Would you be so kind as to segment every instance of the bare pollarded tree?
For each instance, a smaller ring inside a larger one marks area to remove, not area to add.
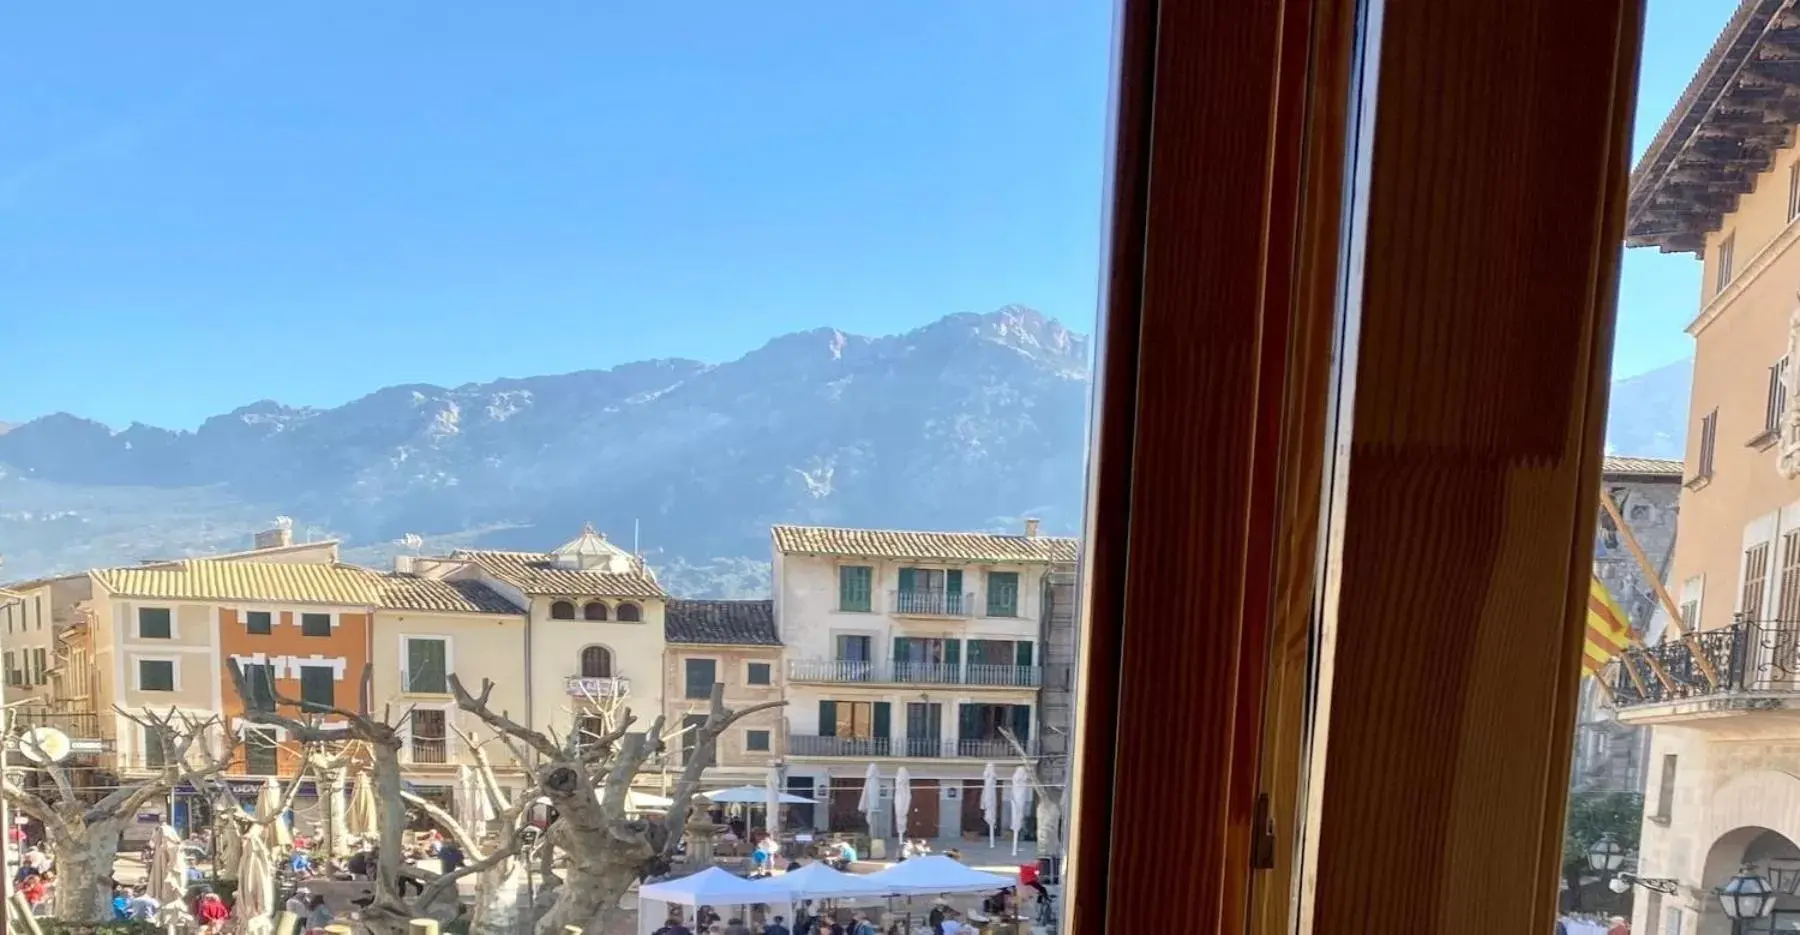
[[[400,895],[400,876],[419,877],[420,872],[402,864],[406,808],[382,808],[378,830],[379,853],[373,902],[362,911],[362,924],[375,935],[400,935],[407,932],[410,919],[427,915],[433,904],[464,877],[478,874],[477,904],[482,904],[481,880],[505,879],[487,872],[513,862],[523,847],[524,837],[513,832],[536,791],[529,788],[508,803],[483,754],[478,760],[501,833],[491,849],[458,820],[428,801],[405,792],[401,777],[402,731],[411,715],[410,708],[395,719],[392,709],[385,709],[380,719],[343,708],[308,703],[271,691],[273,706],[254,706],[249,703],[242,672],[234,661],[229,666],[239,696],[246,699],[246,722],[283,728],[294,740],[336,749],[353,740],[368,745],[378,799],[387,803],[405,802],[425,813],[460,845],[469,861],[456,871],[425,879],[422,892],[409,901]],[[366,666],[362,678],[364,698],[368,696],[372,670]],[[341,721],[341,725],[325,726],[326,717]],[[297,710],[295,715],[283,714],[283,707]],[[507,930],[491,927],[483,931],[498,932]]]
[[[460,708],[474,715],[501,736],[510,738],[536,757],[536,782],[559,814],[550,828],[549,842],[567,856],[566,880],[555,892],[554,901],[535,922],[538,935],[561,933],[567,925],[595,932],[607,931],[622,898],[638,880],[667,870],[681,843],[681,827],[690,814],[704,767],[714,756],[718,737],[733,724],[751,714],[786,705],[783,700],[732,710],[723,705],[723,684],[714,684],[705,721],[692,728],[693,743],[674,788],[666,822],[654,822],[627,815],[631,783],[681,731],[664,737],[664,718],[658,714],[644,731],[632,731],[635,719],[627,708],[603,718],[603,733],[593,734],[578,728],[566,738],[520,725],[488,704],[494,683],[484,679],[479,695],[471,694],[454,674],[448,680]]]
[[[53,801],[22,788],[9,777],[0,778],[0,792],[12,807],[42,823],[55,856],[58,881],[54,891],[56,918],[64,923],[101,924],[112,920],[113,873],[121,834],[145,804],[167,795],[182,779],[204,779],[225,769],[236,743],[216,717],[201,719],[173,709],[163,715],[149,710],[134,715],[119,709],[120,714],[147,728],[145,736],[161,745],[162,765],[148,778],[120,785],[91,804],[78,794],[65,767],[47,757],[28,731],[17,738],[23,749],[37,754],[38,768],[46,772],[57,789]]]

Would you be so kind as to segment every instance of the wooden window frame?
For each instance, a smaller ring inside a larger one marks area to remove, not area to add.
[[[1494,932],[1543,932],[1552,925],[1597,495],[1642,1],[1386,4],[1380,1],[1201,4],[1124,0],[1119,10],[1103,300],[1080,589],[1084,612],[1063,926],[1080,934],[1166,926],[1168,904],[1193,907],[1190,927],[1221,933],[1408,931],[1475,917]],[[1415,620],[1461,620],[1454,640],[1418,640]],[[1181,848],[1154,847],[1172,802],[1181,803]],[[1169,711],[1183,711],[1182,741],[1170,744]]]
[[[1715,257],[1715,266],[1714,295],[1722,292],[1732,283],[1734,276],[1735,246],[1735,231],[1725,232],[1721,239]]]

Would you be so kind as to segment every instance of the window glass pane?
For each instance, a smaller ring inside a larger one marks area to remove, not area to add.
[[[332,636],[331,615],[327,613],[303,613],[301,617],[301,623],[302,635],[310,637],[327,637]]]
[[[276,706],[274,694],[274,665],[246,664],[242,668],[247,696],[246,701],[249,707],[254,710],[271,710]]]
[[[318,666],[304,666],[300,668],[301,676],[301,698],[303,705],[321,710],[333,706],[335,702],[335,675],[332,667]]]
[[[872,568],[867,566],[840,566],[838,570],[839,576],[839,610],[851,612],[869,612],[872,608]]]
[[[685,696],[690,699],[710,699],[714,684],[717,682],[716,674],[717,660],[707,659],[687,659],[685,663]]]
[[[770,732],[766,730],[748,730],[746,734],[746,750],[754,752],[765,752],[770,750]]]
[[[273,629],[272,612],[264,611],[251,611],[246,614],[245,624],[247,633],[255,635],[270,635]]]
[[[245,772],[250,775],[263,776],[274,776],[278,774],[279,762],[278,746],[273,729],[246,728],[243,735],[244,741]]]
[[[770,685],[772,678],[772,663],[748,663],[747,668],[747,680],[750,685]]]
[[[444,640],[421,638],[408,638],[407,643],[408,655],[407,690],[413,693],[442,694],[448,692],[448,675],[446,667],[447,646]]]
[[[142,639],[170,639],[172,630],[171,610],[167,608],[138,608],[138,636]]]
[[[174,691],[174,665],[173,661],[157,660],[139,660],[140,689],[144,691]]]

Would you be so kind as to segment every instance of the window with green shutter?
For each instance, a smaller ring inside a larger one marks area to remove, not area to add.
[[[242,666],[246,696],[245,700],[248,708],[252,710],[270,711],[275,708],[274,689],[274,667],[270,664],[250,664]]]
[[[685,698],[690,699],[710,699],[714,685],[717,681],[717,661],[713,659],[686,659],[685,664]]]
[[[143,639],[170,639],[172,635],[171,609],[167,608],[157,608],[143,607],[138,609],[138,638]]]
[[[264,728],[247,728],[243,735],[245,754],[245,771],[246,775],[269,776],[278,775],[278,744],[273,730]]]
[[[325,710],[335,705],[335,687],[334,668],[327,666],[304,666],[300,668],[301,678],[301,698],[303,710]]]
[[[987,573],[986,616],[993,617],[1019,617],[1019,574],[1015,572],[1004,572],[995,571]]]
[[[818,735],[822,737],[832,737],[836,735],[836,723],[837,719],[836,702],[832,700],[820,700],[818,704],[818,714],[819,726]]]
[[[428,638],[407,638],[407,651],[406,692],[418,694],[448,694],[447,675],[447,646],[445,640]]]
[[[839,610],[847,612],[872,612],[872,566],[839,566],[839,585],[840,593]]]
[[[139,690],[148,692],[153,691],[167,692],[175,690],[174,681],[174,662],[169,660],[138,660]]]

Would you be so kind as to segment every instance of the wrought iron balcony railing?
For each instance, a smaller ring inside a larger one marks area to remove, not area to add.
[[[917,588],[889,591],[891,613],[903,615],[965,617],[971,615],[971,610],[975,605],[974,594]]]
[[[594,677],[572,676],[565,680],[566,693],[571,697],[584,698],[607,699],[623,696],[629,693],[630,684],[629,679],[622,677]]]
[[[957,739],[896,737],[890,738],[864,738],[805,735],[789,735],[789,755],[857,758],[892,757],[998,759],[1011,758],[1017,756],[1010,744],[1002,738],[969,738]]]
[[[1741,619],[1727,627],[1696,632],[1690,641],[1673,639],[1654,646],[1629,650],[1609,663],[1600,674],[1619,708],[1731,693],[1800,692],[1800,621],[1773,620],[1751,621]],[[1701,659],[1709,663],[1715,681],[1709,681]]]
[[[1041,683],[1041,670],[1036,666],[899,662],[893,664],[842,660],[796,659],[789,662],[789,680],[801,682],[934,684],[1034,688]]]

